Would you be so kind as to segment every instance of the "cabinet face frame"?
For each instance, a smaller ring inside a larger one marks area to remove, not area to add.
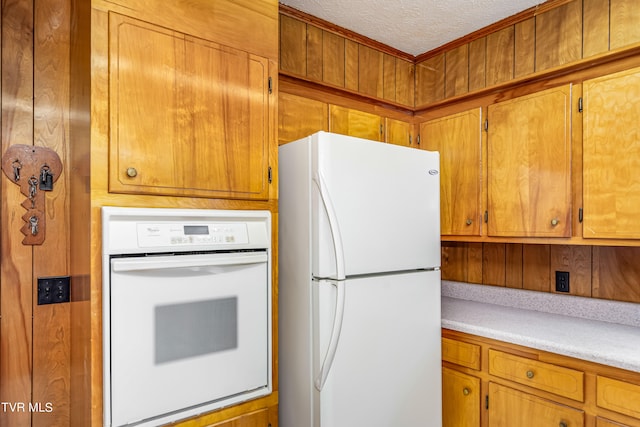
[[[488,236],[503,237],[571,237],[571,146],[572,136],[571,83],[493,104],[488,106],[487,167]]]

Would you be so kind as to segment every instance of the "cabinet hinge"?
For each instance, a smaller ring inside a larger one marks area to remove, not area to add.
[[[272,169],[269,165],[268,170],[268,183],[272,183]]]
[[[583,208],[579,208],[578,213],[578,219],[581,224],[583,221]]]
[[[488,119],[485,119],[484,124],[484,130],[487,131],[488,131]]]
[[[485,409],[489,410],[489,397],[487,394],[485,397]]]
[[[272,77],[269,77],[268,80],[268,93],[271,94],[272,94],[273,90],[273,84]]]
[[[488,211],[485,211],[484,216],[484,222],[487,223],[488,223]]]
[[[581,96],[578,100],[578,112],[582,113],[583,111],[583,99]]]

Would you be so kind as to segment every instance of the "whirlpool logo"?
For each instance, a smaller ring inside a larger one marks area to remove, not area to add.
[[[432,169],[427,172],[431,175],[438,175],[439,171],[438,173],[438,170]]]

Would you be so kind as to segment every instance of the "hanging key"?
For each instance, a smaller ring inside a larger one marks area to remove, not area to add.
[[[20,170],[22,169],[22,165],[20,161],[17,159],[12,162],[12,166],[14,175],[14,182],[18,182],[20,179]]]
[[[34,215],[29,218],[29,221],[31,230],[31,234],[34,236],[38,234],[38,218]]]
[[[44,164],[41,169],[40,176],[39,189],[42,191],[53,191],[53,185],[54,179],[53,174],[50,168],[47,164]]]
[[[35,176],[31,176],[29,179],[28,183],[29,187],[29,192],[28,197],[31,202],[31,209],[35,208],[36,202],[37,188],[38,180]]]

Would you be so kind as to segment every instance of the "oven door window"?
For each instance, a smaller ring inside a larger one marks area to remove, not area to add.
[[[252,390],[266,389],[269,378],[269,318],[268,266],[266,253],[245,253],[115,258],[111,260],[110,322],[111,326],[111,407],[113,425],[120,425],[156,417],[185,408],[206,404]]]

